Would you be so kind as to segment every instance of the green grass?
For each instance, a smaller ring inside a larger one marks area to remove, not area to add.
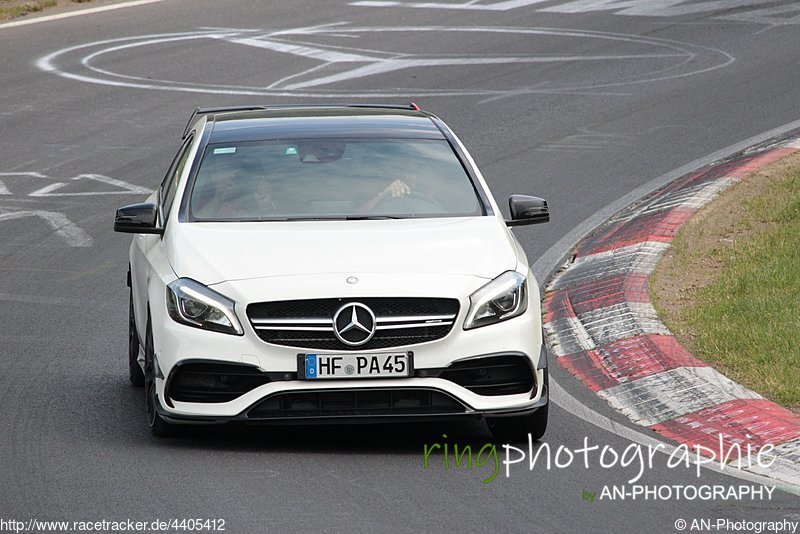
[[[697,357],[716,366],[732,379],[744,384],[779,403],[800,408],[800,167],[794,167],[784,174],[773,178],[768,185],[755,188],[756,196],[744,199],[745,215],[733,218],[729,233],[731,245],[709,248],[705,253],[721,266],[710,284],[697,290],[692,302],[669,320],[674,331],[691,332],[691,349]],[[682,257],[698,254],[691,250],[691,238],[681,231],[673,245],[678,265]]]
[[[0,4],[0,20],[5,20],[19,17],[34,12],[38,12],[50,7],[57,5],[57,0],[35,0],[20,4],[6,5]]]
[[[31,13],[40,12],[48,8],[54,7],[59,4],[59,0],[32,0],[23,2],[11,0],[0,0],[0,21],[4,20],[8,20],[24,16]],[[70,3],[87,3],[93,0],[70,0]],[[62,0],[62,5],[65,2]]]

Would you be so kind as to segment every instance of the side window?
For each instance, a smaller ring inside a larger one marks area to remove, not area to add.
[[[176,156],[164,180],[161,185],[161,209],[162,217],[165,218],[171,207],[179,184],[179,179],[187,163],[193,139],[191,135],[185,142]]]

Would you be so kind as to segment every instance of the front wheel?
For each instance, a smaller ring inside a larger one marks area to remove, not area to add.
[[[543,437],[547,429],[549,402],[533,413],[520,416],[502,417],[496,417],[487,419],[488,426],[495,439],[503,443],[517,443],[526,441],[529,433],[533,441],[537,441]]]

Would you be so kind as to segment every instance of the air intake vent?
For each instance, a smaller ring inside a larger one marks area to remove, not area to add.
[[[263,372],[252,366],[239,364],[207,362],[198,363],[191,362],[179,364],[171,373],[167,384],[166,397],[181,402],[214,403],[230,401],[259,386],[268,383],[269,379]]]
[[[438,391],[425,389],[393,389],[391,390],[336,390],[289,392],[272,395],[259,403],[248,412],[247,417],[251,419],[298,418],[362,416],[425,415],[457,414],[465,412],[465,407],[449,396]]]
[[[479,395],[491,396],[517,394],[530,392],[535,385],[533,369],[526,357],[519,355],[501,355],[472,359],[454,363],[442,371],[439,377],[453,382]]]

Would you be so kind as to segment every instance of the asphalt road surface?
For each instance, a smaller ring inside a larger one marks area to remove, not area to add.
[[[578,457],[567,467],[515,464],[488,483],[496,463],[487,448],[480,465],[446,467],[439,452],[423,467],[424,444],[472,444],[475,452],[491,438],[481,423],[301,428],[197,429],[178,439],[155,439],[145,428],[143,391],[129,386],[126,374],[126,256],[130,238],[111,232],[114,208],[140,200],[162,179],[191,110],[197,105],[352,101],[417,102],[448,122],[469,148],[501,203],[512,192],[547,197],[553,214],[550,225],[517,230],[532,264],[576,232],[586,219],[658,177],[699,158],[798,119],[800,5],[779,1],[695,2],[596,2],[483,0],[460,5],[353,5],[346,1],[169,1],[32,25],[0,29],[0,491],[0,519],[117,520],[224,519],[227,532],[306,531],[395,531],[674,532],[677,519],[800,520],[800,497],[777,490],[764,500],[600,499],[603,488],[624,485],[638,473],[637,464],[603,468],[594,455],[586,466]],[[587,443],[624,451],[632,442],[555,404],[545,444],[575,450]],[[670,467],[660,452],[636,484],[738,487],[752,483],[712,471]],[[590,411],[632,428],[561,369],[553,367],[556,382]]]

